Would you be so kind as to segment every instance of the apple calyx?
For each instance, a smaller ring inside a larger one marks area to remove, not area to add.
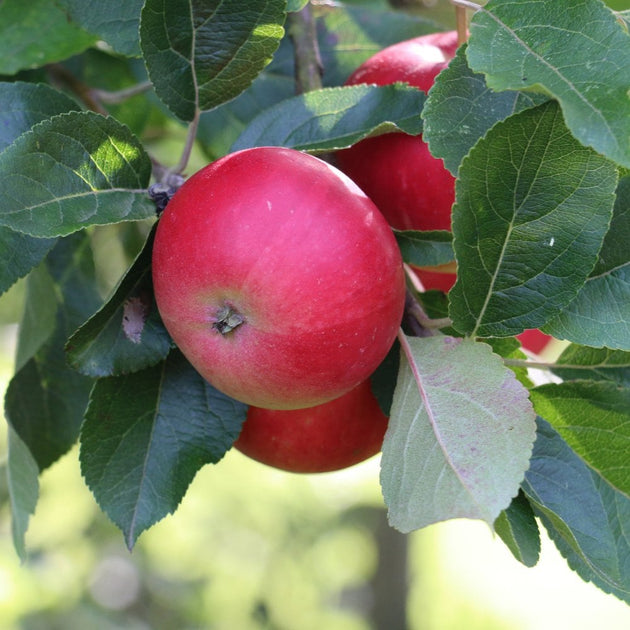
[[[225,335],[231,332],[245,321],[244,316],[239,313],[233,306],[226,304],[217,313],[216,320],[213,324],[213,326],[220,334]]]

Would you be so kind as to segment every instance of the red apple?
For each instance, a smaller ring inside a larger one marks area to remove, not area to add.
[[[173,340],[200,374],[218,389],[240,401],[263,408],[288,409],[313,406],[340,396],[367,379],[389,351],[401,322],[405,295],[405,283],[400,252],[389,225],[369,198],[344,174],[318,158],[293,150],[276,147],[246,149],[224,157],[200,170],[183,184],[167,206],[157,226],[153,254],[153,282],[158,309]]]
[[[292,472],[307,473],[326,472],[346,468],[367,459],[380,451],[388,422],[373,393],[368,379],[341,397],[317,406],[298,410],[270,410],[251,406],[240,435],[234,445],[238,450],[255,460],[273,467]]]
[[[393,227],[404,230],[449,230],[451,226],[451,210],[454,200],[454,178],[441,161],[433,157],[421,136],[411,136],[401,133],[391,133],[364,140],[345,150],[339,151],[336,155],[339,167],[355,181],[376,204]],[[401,81],[426,91],[432,86],[435,78],[454,56],[458,43],[456,31],[440,32],[404,41],[385,48],[364,62],[346,81],[346,85],[366,83],[385,85]]]
[[[538,329],[529,329],[516,336],[524,348],[535,354],[540,354],[553,339],[551,336],[544,333]]]

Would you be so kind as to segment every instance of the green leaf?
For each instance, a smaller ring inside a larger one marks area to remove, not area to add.
[[[79,105],[66,95],[44,84],[17,82],[0,82],[0,151],[12,143],[15,139],[35,125],[45,119],[64,112],[80,110]]]
[[[456,328],[462,332],[483,337],[516,335],[530,328],[538,328],[554,316],[574,298],[594,266],[612,216],[617,170],[611,162],[581,144],[568,132],[555,101],[531,109],[527,109],[497,124],[475,145],[460,167],[453,217],[454,250],[458,264],[458,279],[450,294],[451,304],[450,313]]]
[[[232,151],[257,146],[282,146],[299,150],[320,151],[329,151],[347,147],[370,135],[377,135],[399,130],[415,136],[423,130],[420,114],[425,98],[424,93],[412,87],[397,84],[380,87],[364,85],[322,89],[305,93],[284,101],[257,116],[232,146]]]
[[[96,37],[80,29],[77,25],[70,21],[64,11],[53,2],[46,0],[3,0],[0,4],[0,74],[12,75],[23,69],[40,67],[53,62],[60,61],[83,51],[96,42]]]
[[[309,0],[287,0],[287,12],[296,12],[300,10],[305,7]]]
[[[405,533],[436,522],[459,517],[478,518],[492,524],[517,493],[528,465],[535,433],[534,414],[525,389],[487,345],[464,339],[438,336],[426,338],[405,337],[401,340],[407,359],[403,359],[383,449],[381,464],[381,483],[391,525]]]
[[[250,0],[246,5],[238,0],[147,0],[142,10],[140,31],[141,45],[150,78],[157,94],[175,115],[185,121],[192,121],[198,110],[208,110],[228,101],[240,94],[269,62],[283,35],[286,0]]]
[[[66,346],[69,362],[76,369],[89,376],[98,377],[120,375],[141,370],[157,363],[166,357],[172,345],[170,337],[163,325],[154,300],[151,272],[151,255],[154,233],[153,229],[141,252],[122,279],[105,305],[73,334]]]
[[[471,71],[467,63],[466,54],[466,44],[459,48],[455,57],[443,71],[437,76],[422,113],[424,124],[423,140],[428,143],[431,153],[435,156],[443,159],[446,166],[455,176],[463,159],[480,138],[495,124],[524,109],[538,105],[547,100],[547,96],[538,94],[515,91],[495,92],[487,86],[483,75]]]
[[[444,230],[422,231],[403,231],[393,230],[404,261],[410,264],[420,267],[441,265],[453,261],[454,257],[451,232]]]
[[[80,459],[82,472],[99,505],[123,532],[127,546],[131,549],[141,533],[177,508],[195,474],[203,465],[219,461],[237,438],[248,407],[223,395],[203,380],[178,351],[173,351],[164,363],[127,376],[101,379],[94,386],[81,435]]]
[[[0,227],[0,249],[2,253],[3,263],[0,267],[0,295],[10,288],[17,280],[25,276],[40,263],[56,242],[56,239],[39,239],[17,232],[5,227]]]
[[[140,14],[143,4],[143,0],[109,0],[105,2],[86,2],[82,0],[55,0],[66,12],[74,23],[80,25],[84,30],[97,36],[108,43],[117,53],[129,56],[140,56],[139,37],[138,33],[140,20]]]
[[[20,82],[16,81],[12,83],[0,82],[0,151],[9,145],[18,137],[40,121],[63,112],[81,109],[74,100],[46,85]],[[0,268],[0,295],[41,262],[47,253],[55,243],[55,239],[37,239],[14,231],[6,227],[0,227],[0,249],[3,253],[3,264]]]
[[[564,380],[577,380],[584,379],[608,381],[624,387],[630,387],[630,352],[617,351],[606,348],[597,349],[572,344],[565,349],[555,362],[557,366],[552,372]]]
[[[630,500],[623,494],[615,490],[577,456],[555,430],[544,420],[539,419],[536,440],[530,466],[522,487],[537,516],[542,521],[559,550],[568,560],[570,565],[584,580],[591,581],[600,588],[630,603]]]
[[[39,484],[38,480],[39,468],[28,448],[10,425],[8,431],[8,457],[7,466],[8,488],[10,497],[12,538],[15,549],[21,560],[26,560],[26,552],[25,537],[30,517],[34,514],[39,495]]]
[[[467,56],[473,71],[484,73],[489,87],[496,91],[530,89],[553,95],[560,103],[568,127],[577,139],[620,164],[630,167],[630,97],[628,93],[630,82],[630,37],[609,9],[599,0],[586,0],[567,2],[529,2],[525,10],[522,4],[513,0],[492,0],[473,15],[470,27],[470,36]]]
[[[630,249],[627,245],[630,241],[630,176],[624,176],[619,182],[612,221],[603,243],[596,266],[575,299],[554,319],[548,322],[544,327],[544,331],[560,339],[567,339],[575,343],[597,347],[605,346],[611,348],[630,351]]]
[[[540,386],[531,391],[530,396],[537,413],[553,426],[573,450],[592,468],[618,490],[624,493],[630,498],[630,463],[628,456],[630,449],[630,389],[619,388],[616,384],[608,382],[571,381],[563,383],[551,383]]]
[[[154,215],[155,207],[146,193],[151,171],[150,159],[139,142],[130,133],[128,129],[112,118],[106,118],[91,112],[71,112],[45,120],[20,137],[0,154],[0,176],[3,182],[3,194],[0,198],[0,225],[38,237],[50,237],[68,234],[87,226],[142,219]]]
[[[531,506],[521,490],[508,507],[499,516],[494,524],[495,531],[499,535],[516,559],[528,567],[534,567],[539,560],[541,546],[538,526]]]
[[[66,365],[64,345],[70,333],[93,312],[99,305],[89,240],[82,232],[59,241],[46,258],[45,263],[32,272],[27,281],[27,305],[18,343],[18,369],[8,385],[5,400],[5,411],[8,421],[30,451],[41,471],[52,464],[72,446],[76,440],[87,403],[92,381]]]

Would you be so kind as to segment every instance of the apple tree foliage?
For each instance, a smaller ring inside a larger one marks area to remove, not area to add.
[[[630,604],[630,15],[595,0],[490,0],[483,6],[459,0],[469,19],[469,36],[428,94],[405,85],[341,87],[351,70],[385,45],[445,28],[422,14],[401,12],[381,2],[326,3],[295,0],[111,0],[94,4],[76,0],[6,0],[0,4],[0,292],[22,279],[25,289],[14,374],[5,394],[5,412],[9,425],[8,479],[16,550],[23,556],[29,519],[38,503],[38,475],[79,441],[81,471],[99,506],[122,531],[130,549],[143,531],[176,509],[199,468],[220,461],[238,436],[247,408],[205,383],[170,340],[153,302],[150,257],[156,214],[184,178],[192,143],[211,160],[241,148],[277,144],[325,157],[366,137],[396,130],[423,138],[457,178],[452,232],[398,232],[397,237],[406,262],[421,266],[458,261],[458,280],[449,295],[410,288],[409,306],[394,350],[374,376],[377,397],[391,418],[382,453],[380,482],[391,525],[406,533],[456,516],[481,519],[493,527],[518,560],[531,567],[539,558],[539,527],[543,525],[575,572]],[[114,224],[130,263],[108,295],[100,291],[92,247],[100,229]],[[534,366],[554,376],[544,385],[533,385],[516,334],[536,327],[568,343],[555,364]],[[177,154],[167,164],[151,155],[151,135],[173,125],[186,130]]]

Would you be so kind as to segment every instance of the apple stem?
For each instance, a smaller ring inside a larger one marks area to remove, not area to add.
[[[239,313],[232,306],[225,304],[217,313],[216,320],[213,324],[213,326],[220,334],[225,335],[229,333],[239,326],[244,323],[245,319],[244,316]]]

